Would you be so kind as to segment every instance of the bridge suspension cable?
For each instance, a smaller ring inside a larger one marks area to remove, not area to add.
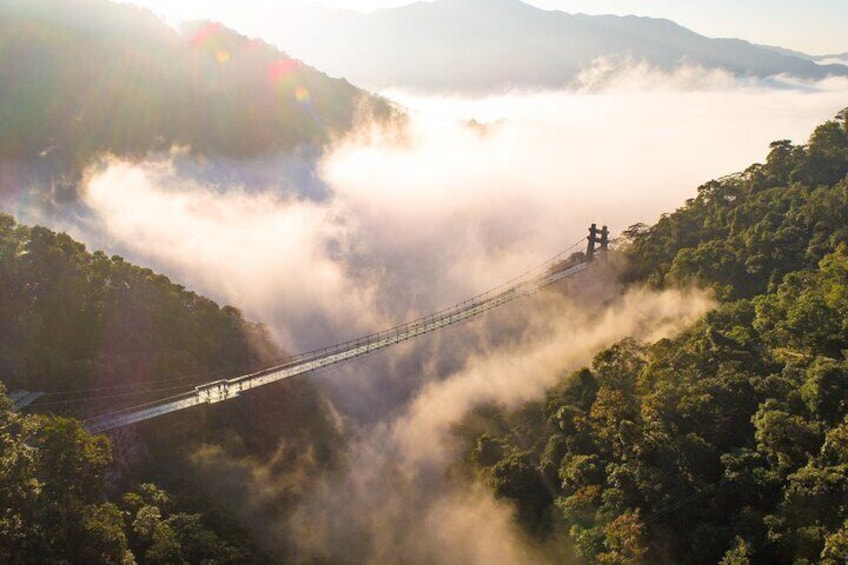
[[[596,244],[600,244],[602,253],[607,250],[607,229],[597,230],[593,224],[590,231],[587,253],[573,257],[568,255],[584,241],[583,237],[570,247],[544,263],[501,285],[467,300],[424,317],[404,323],[383,331],[313,351],[289,357],[268,368],[233,378],[216,380],[195,386],[193,390],[151,402],[130,407],[84,420],[85,429],[93,433],[99,433],[202,404],[210,404],[229,400],[246,391],[284,379],[343,362],[438,330],[476,316],[524,296],[528,296],[553,283],[574,276],[587,268],[592,262]]]

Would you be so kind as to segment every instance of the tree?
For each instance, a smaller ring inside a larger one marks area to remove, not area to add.
[[[840,347],[841,322],[837,313],[827,303],[821,293],[816,276],[808,273],[793,273],[786,278],[779,288],[777,293],[758,298],[755,302],[757,315],[753,325],[770,345],[788,345],[807,354],[825,353],[834,354]]]
[[[817,452],[821,442],[821,435],[817,426],[806,421],[799,416],[787,412],[776,400],[771,399],[762,404],[753,418],[757,446],[777,467],[785,472],[794,471],[805,464],[812,453]]]
[[[790,140],[783,139],[769,144],[770,149],[763,172],[765,177],[764,188],[769,188],[779,186],[786,186],[790,180],[790,175],[798,162],[798,153]]]
[[[810,412],[818,419],[830,426],[836,425],[848,412],[848,370],[843,363],[838,363],[832,360],[818,357],[807,370],[805,381],[800,390],[801,396]]]
[[[848,129],[845,124],[838,121],[829,121],[816,128],[808,143],[806,159],[802,165],[793,173],[793,178],[812,186],[833,184],[844,178],[848,172]]]
[[[728,550],[718,565],[750,565],[750,550],[747,543],[741,537],[737,537],[735,546]]]
[[[821,555],[821,565],[845,565],[848,561],[848,521],[846,521],[840,529],[826,537],[824,548]]]
[[[487,482],[498,497],[509,499],[516,504],[519,516],[521,521],[529,531],[536,532],[543,526],[546,515],[546,510],[550,505],[553,499],[548,487],[544,483],[542,474],[535,467],[531,461],[528,453],[511,453],[487,470]]]
[[[597,563],[601,565],[639,565],[648,551],[644,546],[644,525],[640,519],[639,510],[623,513],[607,525],[604,530],[604,547],[605,551],[597,556]]]
[[[0,562],[7,563],[14,557],[25,562],[34,562],[37,557],[45,551],[44,532],[33,518],[34,509],[39,500],[43,485],[35,476],[37,452],[25,442],[34,432],[33,420],[11,412],[12,404],[5,395],[5,389],[0,382]]]
[[[628,400],[624,392],[606,387],[601,387],[592,406],[589,416],[593,434],[599,447],[618,458],[626,457],[634,448],[639,430],[635,421],[637,417],[634,409],[633,402]]]
[[[82,520],[81,537],[79,541],[80,548],[78,552],[80,563],[100,563],[105,564],[128,565],[135,563],[135,558],[129,549],[127,537],[123,529],[123,519],[120,511],[117,506],[111,503],[106,503],[101,505],[87,505],[83,511]]]

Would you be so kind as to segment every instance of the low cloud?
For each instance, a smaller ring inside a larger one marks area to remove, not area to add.
[[[673,335],[695,321],[714,305],[705,293],[695,291],[683,292],[672,290],[658,293],[642,289],[631,289],[620,297],[615,296],[616,289],[608,289],[609,295],[600,294],[595,296],[612,302],[603,308],[584,303],[577,305],[565,300],[545,299],[545,313],[534,310],[532,323],[537,330],[517,344],[472,356],[464,369],[446,380],[428,384],[413,401],[403,417],[394,422],[392,444],[401,446],[404,457],[415,468],[419,468],[422,459],[447,466],[448,461],[439,456],[445,454],[444,439],[451,425],[457,423],[469,410],[482,403],[497,403],[511,409],[541,397],[563,372],[589,363],[594,354],[615,342],[629,336],[649,342]],[[537,317],[546,321],[541,325]]]
[[[801,85],[783,77],[778,87],[766,81],[737,81],[722,72],[686,68],[669,75],[636,65],[616,72],[602,71],[604,85],[562,92],[520,93],[476,99],[422,98],[387,92],[410,109],[411,119],[405,132],[359,132],[337,143],[319,162],[297,159],[197,164],[190,156],[176,153],[138,165],[112,160],[90,172],[85,199],[96,221],[86,226],[66,225],[73,234],[160,270],[193,289],[244,309],[249,317],[267,322],[285,347],[296,350],[322,345],[453,303],[519,273],[582,238],[590,221],[609,225],[614,233],[636,222],[651,223],[692,196],[698,184],[763,160],[772,140],[787,138],[802,144],[814,127],[845,106],[848,81],[842,78]]]
[[[268,322],[281,342],[290,347],[307,346],[327,337],[328,329],[344,326],[359,332],[371,326],[372,287],[365,281],[350,281],[338,257],[345,255],[348,235],[343,219],[336,214],[332,205],[302,197],[289,197],[274,190],[238,185],[222,190],[204,180],[181,175],[174,163],[180,157],[171,157],[136,165],[114,159],[91,171],[84,195],[85,201],[96,213],[95,234],[106,234],[112,245],[139,263],[156,266],[175,277],[179,282],[245,309],[250,318]]]
[[[848,54],[844,54],[840,55],[832,56],[817,60],[817,64],[826,65],[835,64],[848,66]]]
[[[598,350],[626,336],[652,340],[672,335],[694,321],[713,305],[704,294],[670,291],[658,293],[636,288],[617,298],[615,287],[607,287],[607,306],[588,303],[577,304],[555,293],[545,294],[524,322],[533,328],[511,346],[473,354],[462,369],[424,387],[401,416],[386,424],[374,427],[352,447],[350,467],[342,478],[328,481],[299,507],[287,529],[307,562],[318,556],[336,562],[382,563],[396,561],[408,563],[465,563],[482,565],[494,562],[507,564],[563,562],[564,555],[554,556],[516,529],[510,506],[493,498],[492,494],[478,484],[452,484],[444,479],[456,455],[449,431],[471,409],[483,403],[495,402],[510,409],[537,398],[563,373],[587,363]],[[350,539],[359,540],[351,557]]]
[[[506,564],[563,562],[564,557],[529,539],[514,523],[512,506],[497,500],[483,485],[445,479],[457,455],[450,431],[471,408],[491,401],[511,409],[541,396],[561,375],[589,362],[598,350],[628,336],[650,341],[673,335],[705,313],[713,303],[704,293],[632,289],[622,295],[616,285],[600,285],[592,300],[553,290],[507,307],[501,319],[496,315],[464,329],[460,335],[467,341],[503,331],[507,319],[524,330],[508,345],[481,348],[467,355],[463,366],[427,383],[396,418],[363,428],[347,448],[347,467],[340,473],[304,479],[310,485],[294,512],[277,514],[272,521],[262,520],[270,507],[281,507],[291,489],[291,476],[272,474],[273,461],[265,465],[242,462],[234,467],[219,450],[206,448],[195,455],[195,463],[208,477],[226,477],[215,482],[237,485],[244,490],[235,508],[247,523],[263,522],[260,532],[270,550],[283,548],[292,562],[374,563],[431,563]],[[224,500],[234,501],[230,488]],[[427,362],[419,370],[429,371]]]
[[[665,74],[637,66],[609,70],[601,60],[577,88],[566,92],[516,93],[475,99],[414,97],[397,91],[386,94],[409,108],[411,119],[403,131],[364,130],[339,141],[317,161],[307,157],[198,165],[191,156],[177,152],[139,164],[110,159],[90,169],[85,189],[86,221],[69,220],[62,226],[83,241],[159,270],[192,289],[243,309],[249,318],[266,322],[286,349],[299,351],[333,343],[437,310],[503,282],[584,238],[589,223],[608,224],[615,233],[638,221],[650,223],[694,195],[697,185],[765,159],[770,141],[787,138],[802,144],[816,126],[847,105],[848,83],[844,78],[805,84],[783,77],[769,81],[743,81],[695,68]],[[561,371],[584,365],[598,349],[628,335],[650,340],[672,333],[704,312],[710,301],[699,295],[593,289],[576,304],[554,290],[491,313],[484,318],[330,371],[319,378],[352,423],[347,467],[340,474],[299,486],[296,512],[279,512],[285,476],[274,463],[229,460],[221,451],[202,451],[195,461],[202,470],[222,469],[241,486],[238,501],[246,519],[264,515],[274,503],[274,520],[261,520],[264,539],[285,538],[297,548],[295,558],[344,562],[537,562],[545,557],[514,528],[510,509],[481,487],[454,489],[443,477],[454,452],[446,430],[475,404],[492,400],[510,407],[540,396]]]

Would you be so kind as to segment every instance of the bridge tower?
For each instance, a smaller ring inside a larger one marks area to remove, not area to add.
[[[593,261],[594,259],[596,250],[600,252],[600,257],[605,259],[608,250],[609,234],[608,227],[605,225],[599,230],[594,222],[589,229],[589,235],[587,238],[588,242],[586,256],[587,261]],[[601,245],[597,250],[596,245]]]

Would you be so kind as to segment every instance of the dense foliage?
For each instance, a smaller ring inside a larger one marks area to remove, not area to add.
[[[564,376],[544,400],[510,413],[492,406],[480,408],[457,429],[473,471],[502,498],[514,501],[520,523],[537,537],[567,536],[588,564],[672,563],[796,563],[845,564],[848,551],[848,191],[848,111],[816,129],[806,147],[774,142],[766,164],[753,166],[743,174],[707,183],[684,207],[650,227],[633,226],[622,251],[630,261],[626,276],[629,282],[646,282],[655,286],[699,284],[714,288],[722,300],[719,307],[682,335],[649,345],[627,339],[597,354],[591,366]]]
[[[66,418],[24,415],[13,412],[0,384],[0,563],[106,563],[119,564],[148,563],[152,564],[207,563],[259,563],[267,560],[246,543],[246,538],[226,522],[210,523],[210,517],[177,510],[171,497],[153,484],[141,484],[118,497],[117,502],[109,502],[107,476],[112,467],[109,443],[104,436],[92,436],[85,432],[78,421]],[[215,530],[227,532],[224,538]]]
[[[238,512],[225,490],[209,492],[216,480],[214,466],[192,464],[191,455],[202,445],[215,445],[220,460],[273,461],[277,468],[316,476],[334,463],[340,440],[320,396],[307,381],[295,381],[209,409],[200,408],[144,423],[112,436],[113,443],[86,433],[78,420],[58,416],[90,417],[125,405],[135,405],[188,389],[193,385],[266,365],[278,353],[263,326],[246,322],[236,308],[224,307],[170,282],[166,277],[99,252],[91,253],[67,235],[17,224],[10,215],[0,214],[0,563],[254,563],[268,560],[227,515]],[[293,506],[307,481],[291,480],[274,491],[280,504],[269,509],[268,519],[279,519]],[[22,389],[48,393],[25,410],[55,416],[15,414],[4,392]],[[286,554],[284,541],[270,549]],[[149,483],[155,482],[175,495],[170,495]]]
[[[77,389],[94,389],[129,383],[153,385],[164,376],[207,374],[223,369],[230,371],[267,360],[274,349],[264,327],[246,322],[237,309],[220,306],[171,282],[168,278],[101,252],[90,253],[66,234],[58,234],[42,227],[19,226],[11,216],[0,213],[0,376],[9,390],[24,389],[52,392]]]
[[[756,164],[741,174],[707,183],[698,189],[698,195],[675,213],[664,215],[655,226],[634,225],[624,234],[632,240],[627,253],[631,260],[627,278],[636,281],[646,280],[655,285],[684,284],[697,281],[711,285],[726,299],[748,298],[774,289],[786,273],[813,268],[826,253],[835,250],[839,243],[848,242],[848,180],[848,108],[832,120],[816,128],[807,146],[794,146],[787,140],[773,141],[765,164]]]

